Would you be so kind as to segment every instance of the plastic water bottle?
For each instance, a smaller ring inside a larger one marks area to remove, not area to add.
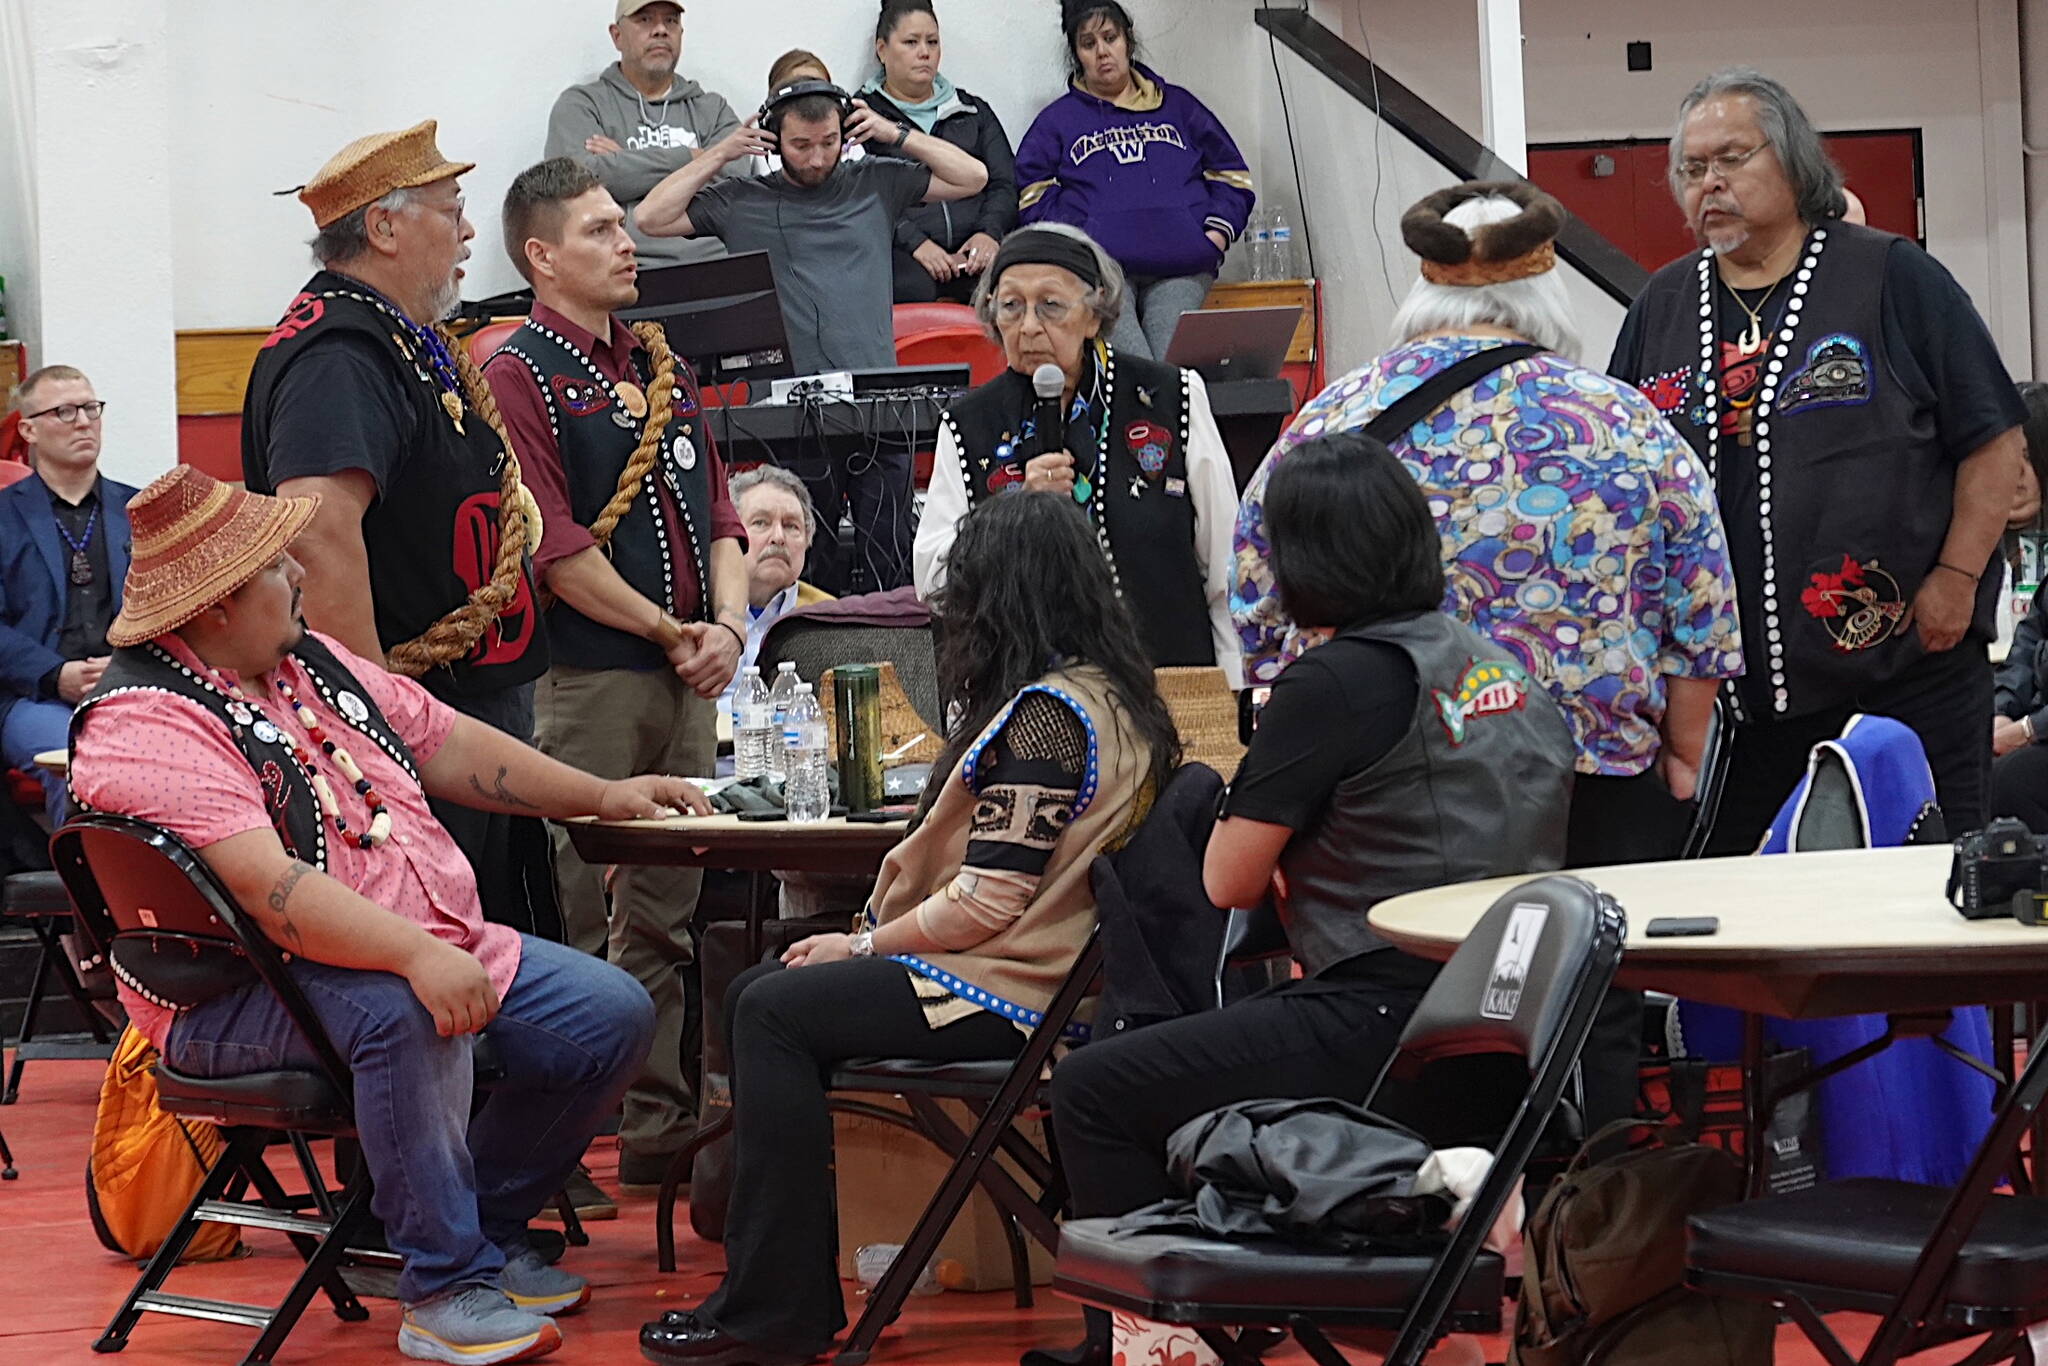
[[[771,769],[771,756],[779,748],[780,731],[774,720],[769,690],[757,666],[745,667],[733,704],[733,727],[735,775],[743,780],[765,776]]]
[[[830,790],[827,754],[827,727],[811,685],[798,683],[783,724],[785,777],[784,798],[789,821],[798,823],[823,821],[830,813]]]
[[[1269,260],[1272,273],[1268,278],[1275,280],[1293,280],[1303,278],[1305,270],[1289,218],[1281,208],[1274,206],[1269,212],[1268,226],[1269,240]]]
[[[778,667],[776,675],[769,690],[773,726],[777,737],[781,735],[788,709],[801,682],[794,662],[784,660]],[[767,748],[766,766],[769,773],[779,779],[786,778],[783,762],[782,746],[779,739],[772,739]]]
[[[857,1249],[855,1259],[856,1277],[865,1293],[876,1286],[902,1251],[901,1245],[885,1244],[869,1244]],[[909,1293],[914,1296],[932,1296],[965,1283],[964,1269],[954,1259],[935,1259],[925,1266]]]
[[[1272,210],[1261,208],[1254,212],[1248,224],[1250,267],[1249,279],[1255,282],[1263,282],[1275,279],[1272,234],[1270,221]]]

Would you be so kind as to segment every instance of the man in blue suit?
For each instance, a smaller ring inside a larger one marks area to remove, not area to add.
[[[14,392],[35,473],[0,492],[0,760],[40,778],[53,825],[64,817],[64,779],[31,764],[34,754],[66,747],[71,709],[97,682],[108,660],[107,628],[119,610],[130,557],[130,526],[125,506],[137,490],[99,475],[103,405],[85,374],[70,366],[52,365],[31,373]]]

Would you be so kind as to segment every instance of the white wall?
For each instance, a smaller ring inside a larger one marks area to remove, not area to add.
[[[443,152],[479,165],[463,183],[477,233],[464,293],[479,298],[519,285],[501,245],[496,212],[510,178],[540,156],[549,108],[564,85],[591,79],[615,55],[605,31],[613,6],[604,0],[461,0],[356,0],[348,5],[177,0],[172,36],[171,157],[176,189],[176,297],[179,328],[257,326],[273,321],[309,270],[310,221],[298,200],[269,192],[305,182],[334,150],[363,133],[438,117]],[[863,81],[872,71],[873,0],[691,0],[681,72],[726,95],[743,117],[764,97],[768,65],[796,45],[820,53],[843,85]],[[1064,87],[1063,54],[1055,0],[938,0],[948,77],[994,105],[1015,139]],[[1161,73],[1200,94],[1250,148],[1257,144],[1257,73],[1251,0],[1129,0],[1140,37]]]
[[[65,362],[84,369],[109,407],[102,467],[117,480],[145,483],[176,462],[169,132],[161,112],[170,104],[166,35],[169,0],[33,0],[27,5],[32,44],[35,279],[40,347],[35,363]],[[118,135],[119,157],[107,152]]]
[[[32,362],[41,362],[39,273],[34,267],[38,250],[35,225],[33,66],[25,8],[12,4],[0,4],[0,275],[8,280],[5,300],[9,334],[28,343]]]
[[[1456,182],[1455,176],[1283,47],[1278,54],[1293,118],[1307,202],[1306,218],[1325,292],[1327,367],[1331,380],[1387,348],[1392,317],[1418,275],[1420,262],[1403,244],[1398,222],[1407,208],[1422,197]],[[1566,264],[1559,263],[1573,301],[1581,339],[1581,359],[1599,367],[1607,358],[1624,313],[1621,305]],[[1277,93],[1268,95],[1261,156],[1272,167],[1286,163],[1287,149]]]
[[[2032,373],[2032,343],[2018,131],[2018,29],[2016,0],[1734,0],[1699,6],[1636,0],[1523,0],[1529,138],[1533,142],[1669,136],[1678,100],[1700,76],[1735,62],[1756,65],[1785,82],[1823,130],[1922,128],[1928,247],[1957,277],[1983,312],[2015,374]],[[1389,4],[1366,0],[1313,0],[1311,12],[1363,51],[1368,42],[1382,66],[1476,135],[1480,122],[1477,10],[1471,0]],[[1653,70],[1627,72],[1624,47],[1634,39],[1653,43]]]

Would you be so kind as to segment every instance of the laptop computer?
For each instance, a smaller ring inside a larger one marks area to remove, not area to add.
[[[702,384],[727,384],[742,380],[763,381],[795,375],[768,253],[754,252],[641,271],[638,278],[639,300],[619,313],[628,320],[652,320],[661,324],[675,353],[689,362]]]
[[[1195,310],[1182,313],[1164,359],[1169,365],[1196,370],[1207,381],[1277,378],[1290,348],[1303,311],[1299,305],[1273,307]]]

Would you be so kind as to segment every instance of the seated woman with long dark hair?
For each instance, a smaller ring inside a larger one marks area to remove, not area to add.
[[[1383,443],[1358,433],[1305,441],[1273,474],[1265,507],[1278,592],[1289,613],[1322,640],[1279,674],[1204,854],[1204,887],[1217,907],[1254,906],[1273,896],[1303,979],[1223,1008],[1095,1042],[1064,1059],[1054,1074],[1052,1117],[1075,1216],[1117,1216],[1173,1194],[1164,1159],[1165,1140],[1183,1122],[1231,1102],[1268,1097],[1365,1097],[1437,966],[1394,950],[1366,924],[1378,901],[1431,886],[1560,867],[1575,747],[1558,706],[1506,651],[1440,610],[1445,587],[1436,526],[1419,488]],[[1091,1348],[1081,1359],[1107,1362],[1107,1316],[1091,1311]]]
[[[1013,1057],[1074,963],[1096,920],[1088,870],[1095,853],[1127,836],[1178,761],[1177,733],[1090,527],[1069,498],[1017,491],[990,500],[962,521],[946,587],[936,600],[943,699],[961,718],[933,775],[920,824],[886,859],[870,902],[873,929],[811,937],[737,979],[726,997],[733,1086],[735,1157],[723,1285],[696,1311],[673,1311],[642,1329],[642,1351],[656,1362],[796,1363],[826,1352],[845,1321],[835,1264],[831,1140],[825,1081],[836,1062],[861,1057],[968,1060]]]

